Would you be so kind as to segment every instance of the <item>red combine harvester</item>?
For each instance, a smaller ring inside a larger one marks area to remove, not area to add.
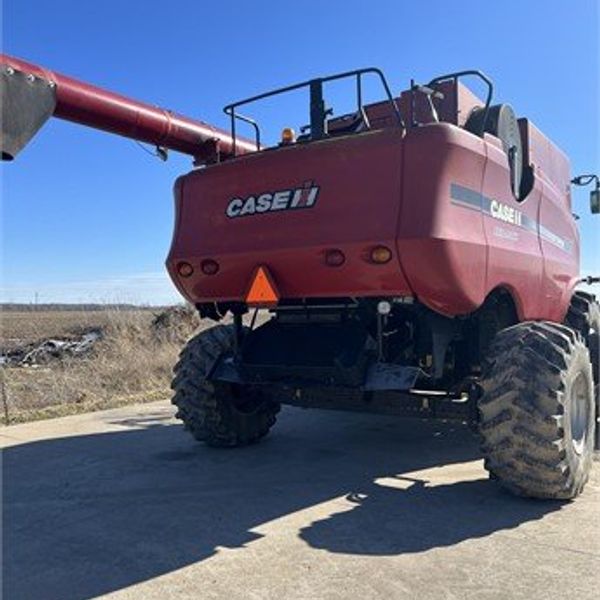
[[[596,182],[591,195],[592,212],[600,212],[600,188],[597,175],[584,175],[571,180],[568,158],[526,118],[517,119],[509,104],[492,104],[492,82],[479,71],[451,73],[393,96],[383,74],[377,69],[362,69],[289,86],[228,105],[229,132],[115,94],[7,56],[2,56],[2,158],[12,159],[51,115],[156,145],[162,154],[169,149],[193,155],[195,168],[175,181],[175,234],[166,264],[174,284],[202,316],[218,321],[231,313],[233,325],[217,325],[189,340],[176,367],[173,385],[177,415],[196,439],[215,446],[237,446],[255,442],[269,431],[281,405],[375,411],[422,418],[459,419],[479,428],[487,471],[515,494],[541,498],[573,498],[585,487],[597,447],[600,309],[593,296],[575,289],[579,282],[579,235],[572,212],[570,186]],[[239,111],[244,105],[303,88],[310,93],[310,122],[298,135],[286,128],[278,145],[263,147],[258,124]],[[356,82],[356,111],[335,117],[323,99],[325,84],[348,77]],[[384,100],[374,104],[363,103],[363,81],[368,76],[380,81]],[[483,102],[460,82],[464,76],[478,77],[488,88]],[[270,310],[270,320],[244,326],[242,316],[259,308]],[[255,140],[241,139],[237,131],[241,122],[253,128]]]

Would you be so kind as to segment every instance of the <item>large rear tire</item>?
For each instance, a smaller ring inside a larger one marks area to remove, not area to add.
[[[266,435],[275,422],[280,406],[262,394],[257,389],[234,385],[215,385],[207,379],[211,369],[220,355],[233,347],[235,333],[233,326],[219,325],[201,332],[189,341],[181,353],[180,358],[174,369],[174,378],[171,386],[175,393],[172,402],[177,408],[176,418],[181,419],[195,439],[216,447],[231,447],[247,445],[255,442]]]
[[[588,350],[578,333],[563,325],[544,322],[524,322],[499,332],[491,345],[488,359],[485,363],[482,380],[483,393],[479,401],[482,447],[486,467],[499,483],[517,495],[544,499],[572,499],[580,493],[588,480],[592,462],[594,434],[594,407],[592,370]]]

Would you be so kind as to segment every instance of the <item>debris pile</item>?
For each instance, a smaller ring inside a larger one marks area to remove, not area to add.
[[[151,325],[154,334],[159,341],[167,341],[184,344],[197,328],[200,324],[200,319],[196,310],[193,306],[187,304],[185,305],[179,305],[170,307],[155,315]]]
[[[23,346],[0,355],[0,364],[7,366],[24,366],[43,365],[55,360],[59,360],[73,356],[83,356],[89,353],[93,347],[95,343],[103,337],[102,331],[98,329],[94,329],[86,332],[76,338],[58,339],[46,339],[36,343]]]
[[[166,343],[183,345],[200,325],[200,319],[194,307],[189,305],[169,307],[154,314],[151,320],[134,315],[129,319],[129,313],[123,313],[124,318],[112,318],[106,326],[98,326],[71,333],[30,341],[23,340],[16,345],[14,339],[9,347],[0,347],[0,366],[11,367],[28,367],[43,366],[58,362],[67,358],[89,356],[97,342],[104,339],[113,343],[129,343],[135,347],[139,344],[150,344],[160,346]]]

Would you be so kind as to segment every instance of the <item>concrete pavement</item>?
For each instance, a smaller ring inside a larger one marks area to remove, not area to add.
[[[3,450],[4,600],[64,600],[100,597],[147,600],[176,598],[244,600],[415,599],[589,599],[598,597],[600,565],[600,462],[582,497],[571,503],[529,501],[511,497],[486,478],[472,433],[461,426],[398,420],[392,417],[284,409],[271,435],[260,445],[234,450],[214,450],[194,442],[173,419],[170,404],[163,402],[1,428]]]

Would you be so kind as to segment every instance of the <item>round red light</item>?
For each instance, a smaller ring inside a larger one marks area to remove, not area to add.
[[[325,263],[329,266],[333,267],[337,267],[343,265],[345,261],[345,255],[341,250],[337,249],[331,249],[326,252],[325,257]]]
[[[214,260],[210,259],[206,259],[201,262],[201,268],[202,272],[206,275],[212,275],[216,274],[219,270],[219,264]]]
[[[177,270],[178,274],[182,277],[188,277],[192,275],[194,271],[194,270],[191,264],[186,262],[181,262],[177,264]]]

